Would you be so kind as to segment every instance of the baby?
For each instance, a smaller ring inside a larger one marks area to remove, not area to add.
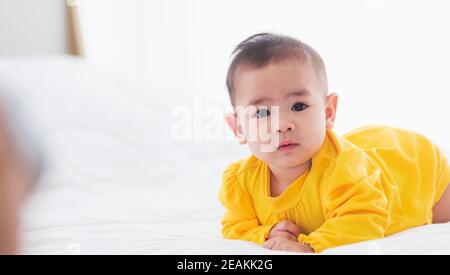
[[[302,252],[320,252],[329,248],[379,238],[417,226],[450,221],[450,167],[443,152],[427,138],[414,132],[391,127],[377,126],[368,126],[356,129],[342,136],[333,131],[338,101],[338,95],[328,92],[327,78],[324,63],[318,53],[309,46],[293,38],[265,33],[252,36],[240,43],[234,52],[234,57],[228,71],[227,86],[234,112],[227,115],[226,121],[241,144],[248,144],[253,156],[233,163],[225,170],[219,197],[226,210],[222,223],[223,238],[245,240],[258,243],[269,249]]]

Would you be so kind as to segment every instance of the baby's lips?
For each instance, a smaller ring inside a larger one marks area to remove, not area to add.
[[[287,141],[283,141],[279,143],[278,148],[282,147],[283,146],[292,145],[296,145],[298,144],[294,142],[289,140],[285,140]]]
[[[278,147],[278,151],[283,152],[287,152],[292,150],[298,146],[298,144],[296,143],[287,143]]]

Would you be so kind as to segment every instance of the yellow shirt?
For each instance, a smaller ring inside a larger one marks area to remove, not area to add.
[[[323,145],[313,158],[311,168],[296,180],[278,197],[270,197],[270,172],[267,164],[253,156],[231,164],[225,171],[219,197],[226,210],[222,223],[222,234],[224,238],[246,240],[261,244],[266,241],[272,227],[280,221],[286,219],[298,225],[303,233],[298,236],[298,241],[308,244],[317,252],[333,247],[383,237],[413,227],[431,223],[433,207],[443,194],[450,180],[450,169],[445,156],[438,147],[425,137],[413,132],[396,128],[379,126],[367,126],[352,131],[340,137],[333,131],[328,129]]]

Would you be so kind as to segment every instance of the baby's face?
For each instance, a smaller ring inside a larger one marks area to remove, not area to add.
[[[262,68],[256,69],[242,69],[235,81],[234,105],[237,116],[233,130],[241,139],[241,143],[248,143],[250,149],[255,156],[269,164],[284,168],[293,167],[301,165],[310,160],[323,144],[327,128],[332,128],[334,120],[337,101],[337,96],[333,94],[327,96],[320,78],[312,66],[308,62],[291,61],[287,62],[270,64]],[[233,129],[233,123],[229,120],[229,124]]]

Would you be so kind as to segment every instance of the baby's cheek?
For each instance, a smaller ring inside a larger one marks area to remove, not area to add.
[[[251,146],[249,144],[249,148],[253,155],[254,155],[259,159],[267,163],[271,163],[273,159],[272,155],[273,153],[268,152],[264,152],[264,150],[261,150],[261,145],[259,144]]]
[[[243,128],[244,134],[248,142],[265,143],[270,143],[271,138],[272,140],[271,128],[270,124],[265,120],[261,120],[249,119],[251,120],[246,120],[245,123],[242,128]]]
[[[325,126],[321,127],[315,126],[311,127],[306,135],[303,136],[302,141],[303,148],[309,151],[304,153],[308,153],[312,154],[314,153],[320,149],[324,141],[326,135],[326,131]]]

